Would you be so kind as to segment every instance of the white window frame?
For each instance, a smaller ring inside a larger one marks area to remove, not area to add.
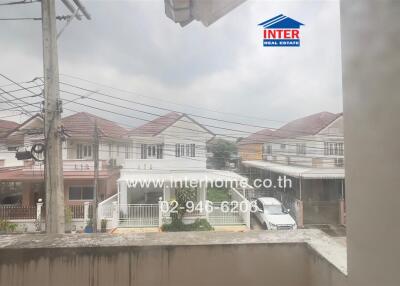
[[[93,159],[93,146],[92,144],[78,143],[76,146],[76,151],[77,151],[76,155],[77,159]]]

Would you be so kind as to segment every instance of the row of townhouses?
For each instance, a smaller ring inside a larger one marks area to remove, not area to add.
[[[168,202],[174,199],[176,189],[182,187],[178,182],[197,181],[195,203],[207,201],[207,184],[222,180],[232,182],[246,181],[247,179],[233,172],[207,169],[206,164],[206,143],[214,137],[212,132],[187,115],[173,112],[157,118],[131,130],[127,130],[116,123],[85,112],[81,112],[62,118],[63,139],[62,148],[65,204],[73,210],[73,218],[82,218],[85,205],[93,203],[94,193],[94,137],[96,125],[100,139],[99,148],[99,174],[98,178],[99,218],[109,220],[109,227],[158,227],[170,219],[168,212],[160,213],[160,200]],[[42,116],[38,113],[21,124],[5,121],[0,122],[1,137],[0,142],[0,205],[8,209],[6,218],[33,219],[37,203],[41,201],[45,202],[44,173],[44,163],[31,160],[19,160],[15,159],[16,151],[29,150],[34,144],[44,142]],[[217,213],[211,214],[201,210],[191,213],[187,219],[207,218],[212,224],[237,224],[249,226],[250,221],[249,212],[234,215]],[[240,191],[234,189],[232,195],[241,200],[245,200]],[[160,180],[162,184],[155,184],[154,180]]]
[[[322,112],[292,121],[277,129],[265,129],[251,135],[238,143],[238,148],[242,163],[242,173],[250,178],[252,182],[257,179],[270,179],[273,183],[281,176],[290,179],[291,183],[277,189],[260,186],[260,190],[257,195],[275,196],[285,204],[296,218],[299,225],[310,224],[345,224],[344,151],[343,113],[335,114],[328,112]]]

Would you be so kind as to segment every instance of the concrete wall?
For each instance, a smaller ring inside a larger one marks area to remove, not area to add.
[[[232,286],[253,285],[311,286],[316,285],[344,285],[345,276],[328,262],[320,257],[303,243],[276,243],[270,244],[197,245],[165,246],[96,247],[7,249],[0,249],[0,285],[29,285],[34,286],[61,285],[116,285],[172,285],[176,286],[185,285],[195,286],[200,285],[228,285]]]
[[[400,273],[399,269],[400,253],[399,203],[400,199],[399,185],[400,145],[400,27],[400,0],[344,0],[341,4],[344,104],[345,135],[347,220],[348,254],[348,266],[350,285],[378,285],[391,286],[400,285]]]

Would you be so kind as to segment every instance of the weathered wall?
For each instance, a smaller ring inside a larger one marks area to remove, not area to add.
[[[348,254],[348,268],[351,285],[360,285],[365,286],[374,285],[395,286],[400,285],[400,273],[399,269],[400,253],[399,203],[400,199],[399,180],[400,154],[399,150],[400,134],[400,20],[400,0],[344,0],[341,4],[344,104],[345,135],[347,220]]]
[[[315,251],[310,248],[309,257],[309,278],[310,276],[309,286],[347,286],[347,276],[345,275],[331,264],[327,262],[325,258],[320,255]]]
[[[256,285],[308,286],[313,285],[344,285],[336,282],[341,281],[345,276],[325,260],[320,258],[303,243],[287,243],[279,244],[268,244],[208,245],[186,246],[150,246],[55,248],[0,249],[0,285],[28,285],[32,286],[63,285],[107,285],[172,285],[176,286],[185,285],[219,285]],[[334,279],[335,283],[328,283],[325,279]]]

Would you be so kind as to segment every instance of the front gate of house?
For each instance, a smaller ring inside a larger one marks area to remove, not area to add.
[[[119,205],[119,227],[159,227],[159,204],[128,204],[126,205]]]

